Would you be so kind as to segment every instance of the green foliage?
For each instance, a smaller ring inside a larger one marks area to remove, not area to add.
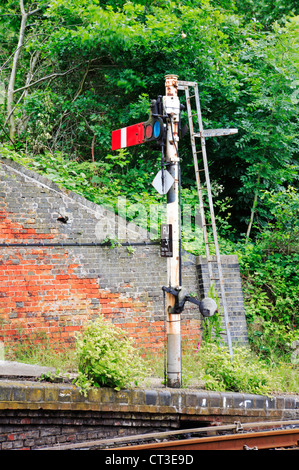
[[[223,341],[222,335],[225,333],[221,323],[221,317],[219,309],[219,298],[215,290],[215,284],[212,284],[207,296],[215,301],[217,305],[217,310],[213,316],[209,318],[203,318],[203,341],[206,343],[214,343],[220,345]]]
[[[250,315],[252,320],[248,322],[248,331],[253,351],[269,363],[279,363],[280,361],[284,361],[290,364],[290,359],[293,352],[292,343],[298,339],[298,333],[297,333],[287,326],[278,324],[270,320],[265,320],[260,310],[256,309],[254,310],[253,315],[248,308],[248,315]]]
[[[65,373],[76,369],[75,349],[70,346],[66,353],[65,349],[61,350],[57,344],[53,344],[50,340],[47,331],[33,332],[31,334],[27,334],[23,328],[18,328],[18,333],[21,339],[12,344],[5,345],[5,360],[9,360],[31,364],[37,364],[44,366],[55,368],[57,372],[62,371]]]
[[[285,18],[285,17],[293,14],[298,15],[298,3],[294,0],[263,0],[259,1],[251,0],[236,0],[232,2],[239,11],[249,20],[253,18],[267,25],[271,25],[275,20],[280,20]]]
[[[264,205],[268,210],[268,222],[261,235],[261,244],[268,253],[279,253],[287,256],[293,253],[295,254],[299,252],[299,196],[296,188],[290,186],[286,189],[278,192],[271,191],[265,191],[261,197],[264,203]]]
[[[250,297],[252,303],[266,320],[273,320],[291,327],[295,327],[298,322],[298,259],[298,254],[288,256],[275,253],[267,255],[260,247],[246,247],[247,251],[242,258],[241,265],[241,269],[245,279],[245,288]],[[248,254],[249,248],[252,248],[252,252]]]
[[[225,348],[212,344],[207,343],[204,348],[200,353],[205,355],[204,374],[205,388],[209,390],[230,391],[251,393],[258,394],[269,394],[273,389],[273,383],[269,369],[254,357],[247,348],[234,348],[234,358],[231,362],[229,351]]]
[[[111,387],[118,390],[127,386],[134,381],[137,385],[137,379],[140,380],[145,373],[145,364],[134,347],[132,338],[127,338],[124,332],[100,316],[96,321],[89,324],[85,330],[77,339],[77,347],[76,351],[78,359],[79,371],[79,375],[76,383],[85,395],[91,386],[102,387]]]
[[[255,241],[241,246],[239,251],[240,268],[242,273],[245,298],[245,306],[249,332],[249,337],[255,350],[267,359],[276,360],[283,355],[290,360],[291,349],[290,345],[298,336],[299,314],[299,283],[298,264],[299,260],[298,231],[298,194],[293,187],[288,189],[275,193],[266,191],[263,195],[270,219],[267,225]]]
[[[155,189],[150,185],[153,178],[153,173],[145,174],[143,160],[137,167],[133,167],[128,152],[124,149],[120,150],[116,155],[107,154],[102,160],[94,162],[70,160],[61,152],[52,153],[46,152],[35,156],[22,154],[14,151],[7,146],[0,145],[0,150],[2,158],[11,159],[45,176],[59,185],[77,193],[98,204],[106,205],[113,209],[117,210],[118,200],[119,197],[128,198],[128,203],[134,204],[143,201],[146,206],[152,203],[158,202]]]
[[[284,16],[298,13],[295,4],[281,0],[253,2],[249,0],[244,3],[236,0],[181,2],[130,2],[113,0],[99,3],[93,0],[66,3],[62,0],[40,1],[25,3],[27,10],[41,7],[31,18],[20,53],[16,78],[15,109],[14,113],[17,126],[15,147],[35,154],[62,151],[69,159],[90,160],[92,152],[97,162],[110,152],[112,130],[146,119],[149,111],[149,100],[163,93],[165,73],[178,73],[180,79],[198,81],[205,127],[238,127],[239,135],[221,139],[208,139],[207,143],[212,181],[223,185],[222,201],[231,200],[231,224],[241,234],[248,223],[254,194],[263,190],[279,190],[281,185],[296,184],[298,167],[298,16]],[[14,52],[17,46],[20,14],[18,2],[10,0],[1,6],[0,18],[5,34],[0,35],[2,63],[0,85],[7,87]],[[132,171],[143,160],[144,176],[157,160],[156,154],[149,146],[130,149],[130,164]],[[183,187],[187,189],[194,180],[189,138],[180,143]],[[2,139],[7,141],[8,129],[4,106],[0,105],[0,122],[2,126]],[[254,212],[263,218],[262,203],[261,199]],[[181,118],[186,122],[186,112]]]
[[[183,387],[191,388],[195,385],[207,390],[220,391],[232,391],[242,393],[249,393],[267,395],[286,392],[288,393],[293,392],[297,393],[299,384],[298,366],[283,361],[283,358],[275,363],[270,363],[262,360],[259,355],[253,352],[248,348],[235,346],[233,360],[232,362],[228,348],[215,343],[216,342],[202,342],[201,347],[195,350],[188,342],[182,344],[182,379]],[[162,377],[163,374],[162,367],[158,362],[154,364],[151,356],[149,361],[156,375]]]

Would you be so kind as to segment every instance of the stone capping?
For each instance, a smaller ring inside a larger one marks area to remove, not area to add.
[[[214,392],[192,389],[146,388],[135,388],[118,391],[107,388],[94,388],[90,390],[86,398],[74,384],[58,384],[43,382],[37,383],[33,381],[1,380],[0,385],[0,410],[42,410],[87,411],[137,413],[189,416],[189,420],[193,416],[212,415],[250,417],[289,419],[299,419],[299,395],[279,395],[271,397],[244,393],[226,392]]]

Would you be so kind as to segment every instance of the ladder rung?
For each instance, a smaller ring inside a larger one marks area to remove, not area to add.
[[[200,133],[193,133],[192,136],[194,138],[201,138],[201,137]]]

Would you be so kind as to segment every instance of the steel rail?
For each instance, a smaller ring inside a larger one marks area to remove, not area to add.
[[[100,439],[74,443],[64,444],[57,444],[53,446],[40,448],[39,450],[68,450],[92,447],[100,450],[133,449],[133,445],[129,444],[134,442],[134,447],[140,449],[140,445],[135,443],[139,441],[143,441],[143,446],[145,440],[167,439],[189,434],[214,434],[213,439],[215,439],[217,433],[238,433],[242,433],[247,429],[255,430],[261,428],[264,430],[269,427],[274,428],[288,426],[298,427],[298,433],[299,431],[299,420],[286,420],[284,421],[272,421],[250,422],[242,423],[238,421],[233,424],[209,426],[199,428],[181,429],[169,431],[149,433],[104,439]],[[168,441],[168,444],[173,444],[180,441]],[[182,442],[187,443],[186,438]],[[117,445],[123,447],[114,447]]]
[[[288,447],[298,445],[299,435],[299,430],[293,430],[281,430],[257,432],[252,432],[241,434],[231,434],[220,436],[215,436],[203,438],[196,438],[171,442],[166,442],[127,447],[127,449],[133,450],[150,449],[185,450],[243,450],[247,448],[250,449],[265,449],[281,447]]]
[[[262,450],[276,448],[282,448],[298,446],[299,442],[299,429],[286,429],[282,430],[265,431],[255,432],[251,432],[240,434],[229,434],[225,435],[200,438],[194,438],[182,440],[137,445],[122,447],[115,447],[110,450],[150,450],[154,449],[165,450],[236,450]]]

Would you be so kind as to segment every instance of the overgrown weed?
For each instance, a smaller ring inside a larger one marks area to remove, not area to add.
[[[111,386],[117,389],[134,387],[146,376],[160,378],[162,384],[165,379],[166,364],[164,351],[154,354],[148,352],[143,354],[143,361],[139,362],[134,359],[136,352],[131,343],[124,343],[119,330],[116,336],[112,335],[110,329],[100,331],[97,323],[83,341],[82,336],[77,345],[77,353],[74,345],[62,351],[56,349],[50,342],[47,335],[41,333],[30,338],[24,338],[13,347],[6,351],[5,359],[33,364],[37,364],[56,368],[60,374],[69,373],[79,374],[81,378],[77,383],[82,389],[87,391],[91,386]],[[299,393],[299,366],[283,360],[269,362],[259,356],[248,347],[233,347],[233,362],[227,347],[211,342],[202,342],[199,348],[183,340],[182,347],[182,388],[194,387],[212,391],[229,391],[269,395],[277,393]],[[109,356],[105,356],[100,346],[106,335],[110,336]],[[120,342],[123,342],[122,354],[119,346]],[[130,366],[134,363],[134,368],[130,372]]]

